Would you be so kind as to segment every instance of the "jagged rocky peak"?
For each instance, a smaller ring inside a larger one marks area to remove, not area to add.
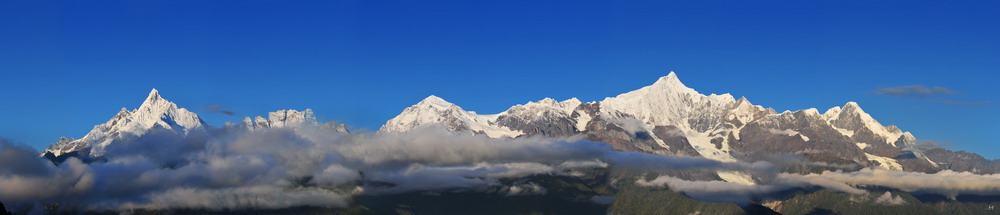
[[[331,121],[326,123],[320,123],[314,113],[312,109],[306,109],[302,111],[285,109],[267,113],[267,118],[260,116],[256,116],[252,121],[250,117],[244,118],[243,123],[244,127],[250,130],[265,128],[290,128],[294,129],[307,126],[320,127],[326,127],[333,128],[336,132],[347,133],[349,132],[344,124]]]
[[[151,91],[142,105],[131,113],[138,120],[143,123],[143,127],[148,128],[155,125],[159,125],[177,131],[187,132],[191,129],[197,129],[204,128],[206,124],[198,116],[198,115],[183,108],[180,108],[174,103],[162,98],[158,91],[154,87]]]
[[[161,97],[157,89],[153,88],[148,95],[143,104],[144,105],[152,103],[155,103],[163,101],[164,102],[169,102],[167,101]]]
[[[48,148],[44,153],[51,153],[56,156],[72,152],[78,152],[96,157],[103,155],[105,147],[119,139],[140,136],[154,129],[160,128],[168,130],[180,135],[185,135],[195,132],[204,132],[207,126],[205,122],[200,119],[198,115],[178,106],[162,97],[157,89],[152,89],[140,107],[130,111],[123,107],[118,113],[107,122],[96,126],[82,138],[70,141],[62,139]]]
[[[292,125],[307,124],[319,124],[314,113],[311,109],[307,109],[303,111],[291,110],[280,110],[273,112],[269,112],[268,117],[274,127],[280,127]]]
[[[825,113],[823,117],[830,120],[835,126],[846,129],[875,128],[879,130],[886,130],[886,127],[873,118],[870,114],[866,113],[856,102],[851,101],[846,103],[842,108],[832,108]]]
[[[531,114],[541,116],[545,114],[556,114],[569,116],[581,103],[576,97],[559,102],[554,99],[547,97],[536,102],[530,102],[513,106],[500,115],[523,114]]]
[[[832,126],[849,136],[854,136],[854,134],[870,134],[878,137],[868,142],[874,141],[883,142],[890,145],[896,146],[896,142],[905,134],[900,129],[893,125],[885,126],[876,120],[862,109],[858,103],[852,101],[845,104],[842,108],[838,107],[830,108],[823,116]],[[855,136],[856,139],[863,138]]]

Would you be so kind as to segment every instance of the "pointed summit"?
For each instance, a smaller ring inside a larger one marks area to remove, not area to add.
[[[660,77],[653,85],[664,85],[679,86],[684,87],[684,84],[680,81],[675,72],[671,71],[667,76]]]
[[[153,88],[148,95],[146,99],[146,101],[154,100],[158,100],[162,99],[162,98],[159,93],[157,89]]]
[[[845,111],[848,110],[858,111],[863,113],[864,112],[856,102],[852,101],[850,101],[845,104],[843,108]]]
[[[83,137],[69,142],[58,142],[45,151],[56,156],[71,152],[85,153],[93,158],[103,156],[108,146],[112,144],[133,141],[137,138],[155,129],[164,129],[158,131],[164,131],[183,136],[193,133],[203,133],[207,125],[197,115],[162,98],[157,89],[152,89],[146,99],[139,108],[129,111],[125,108],[120,109],[118,113],[106,123],[98,125]]]
[[[736,102],[738,104],[742,104],[746,103],[747,104],[751,104],[745,96],[743,96],[739,98]]]
[[[150,92],[147,97],[144,101],[140,106],[139,109],[148,108],[152,108],[158,106],[163,106],[163,104],[171,104],[170,102],[163,98],[162,98],[157,89],[153,88]]]
[[[893,126],[890,127],[884,126],[876,120],[869,114],[862,110],[858,103],[852,101],[845,104],[843,108],[839,109],[832,109],[823,116],[836,128],[849,130],[857,133],[863,130],[867,130],[876,135],[884,139],[885,143],[895,146],[895,142],[902,136],[902,132]]]

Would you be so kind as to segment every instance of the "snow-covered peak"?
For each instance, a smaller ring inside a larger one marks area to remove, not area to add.
[[[675,91],[681,93],[698,93],[693,89],[689,88],[684,84],[680,81],[679,77],[672,71],[666,76],[661,77],[651,85],[644,88],[650,88],[650,90],[659,91]]]
[[[248,117],[243,120],[243,126],[248,129],[251,130],[266,128],[290,128],[295,129],[310,126],[314,127],[325,126],[335,129],[336,132],[347,133],[346,126],[340,123],[329,122],[325,124],[320,124],[312,109],[305,109],[304,111],[292,110],[279,110],[268,113],[267,118],[260,116],[256,116],[254,120]]]
[[[273,112],[268,113],[268,119],[269,127],[295,127],[305,125],[319,125],[318,121],[315,116],[315,115],[311,109],[307,109],[303,111],[291,110],[280,110]]]
[[[867,113],[855,102],[851,101],[846,103],[842,108],[838,107],[832,108],[824,114],[829,114],[828,118],[829,117],[834,120],[841,119],[841,120],[850,119],[854,119],[866,121],[876,121]],[[878,125],[881,126],[881,124]]]
[[[571,103],[582,104],[582,103],[578,98],[574,97],[571,98],[566,100],[565,100],[559,103]]]
[[[559,112],[568,116],[568,115],[572,114],[573,110],[582,103],[576,97],[559,102],[554,99],[547,97],[543,99],[536,102],[529,102],[525,104],[516,105],[510,108],[506,111],[500,114],[505,115],[513,114],[516,112],[520,113],[527,112],[531,112],[540,116],[547,111]]]
[[[153,88],[139,108],[129,111],[123,107],[112,119],[105,123],[96,126],[82,138],[69,142],[60,142],[49,147],[45,152],[50,152],[57,156],[74,151],[85,152],[89,150],[90,155],[95,157],[103,155],[106,147],[113,142],[121,138],[140,136],[155,128],[166,129],[180,135],[185,135],[197,131],[203,131],[207,125],[196,114],[178,106],[160,96],[159,91]]]
[[[895,142],[904,134],[899,129],[894,126],[884,126],[863,110],[858,103],[852,101],[845,104],[843,108],[836,107],[829,110],[822,117],[837,129],[842,129],[856,133],[864,130],[868,130],[872,133],[884,139],[885,143],[895,146]]]
[[[547,97],[543,99],[538,101],[539,102],[533,102],[535,103],[547,105],[555,105],[559,102],[554,99]]]
[[[839,117],[840,113],[842,112],[842,108],[840,106],[836,106],[834,107],[827,110],[827,111],[822,114],[823,118],[827,121],[830,121]]]
[[[855,113],[859,115],[867,115],[870,117],[858,104],[858,103],[851,101],[852,102],[847,102],[842,109],[842,112],[851,113]]]
[[[157,89],[153,88],[148,95],[144,103],[147,103],[151,101],[163,100],[163,99],[160,95]]]
[[[672,72],[666,76],[660,78],[652,85],[645,87],[613,97],[604,99],[601,103],[602,112],[612,113],[616,112],[631,115],[648,125],[665,126],[676,126],[685,130],[689,128],[701,130],[707,130],[710,124],[715,124],[723,119],[735,100],[730,94],[716,95],[702,95],[695,90],[687,87],[681,82],[675,73]],[[692,118],[709,118],[701,121],[700,125],[693,125],[688,122]]]
[[[441,110],[457,107],[457,106],[439,97],[434,95],[430,95],[415,105],[415,106],[424,107],[429,107]]]
[[[563,110],[566,114],[571,114],[579,105],[583,103],[576,98],[574,96],[573,98],[565,100],[559,103],[559,105]]]
[[[180,108],[175,104],[161,97],[157,90],[153,89],[149,94],[143,104],[137,109],[132,111],[131,115],[139,126],[131,127],[136,132],[147,129],[157,125],[165,128],[174,130],[178,132],[186,132],[188,128],[197,129],[205,127],[205,123],[195,114],[183,108]]]
[[[682,87],[686,87],[680,80],[676,74],[676,73],[672,71],[667,75],[659,78],[653,85],[666,85]]]
[[[809,116],[820,116],[818,109],[814,108],[807,108],[809,109],[800,110],[804,113]]]
[[[428,126],[440,126],[452,131],[465,131],[475,133],[482,133],[492,137],[515,137],[522,134],[521,132],[513,131],[508,128],[496,126],[495,121],[498,115],[479,115],[474,112],[464,110],[458,106],[432,95],[412,106],[404,109],[402,113],[386,122],[379,130],[381,132],[406,132],[419,127]]]
[[[741,111],[763,111],[764,108],[761,106],[757,106],[752,104],[748,99],[744,97],[740,97],[735,103],[735,105],[733,109]]]

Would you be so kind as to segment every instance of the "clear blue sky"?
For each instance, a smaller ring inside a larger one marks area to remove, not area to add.
[[[122,107],[136,108],[154,86],[168,99],[199,113],[212,126],[282,108],[313,108],[323,120],[340,120],[356,128],[373,130],[405,108],[433,93],[472,111],[498,113],[513,105],[543,98],[597,100],[648,85],[672,69],[689,86],[705,93],[728,93],[749,98],[753,103],[781,110],[816,107],[822,110],[854,100],[883,123],[897,125],[923,139],[950,142],[949,148],[977,152],[992,158],[1000,158],[1000,100],[998,82],[1000,67],[1000,7],[996,1],[778,1],[524,1],[400,1],[383,0],[333,1],[145,1],[1,1],[0,11],[0,136],[42,149],[60,136],[81,137],[95,125],[105,122]],[[946,99],[969,102],[988,102],[979,106],[947,104],[938,100],[880,95],[872,91],[880,88],[918,84],[943,87],[959,92]],[[237,116],[228,116],[203,110],[212,105],[225,105]]]

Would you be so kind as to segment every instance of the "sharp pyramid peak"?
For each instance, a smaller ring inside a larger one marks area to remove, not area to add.
[[[744,104],[753,106],[752,105],[752,103],[744,96],[745,97],[740,97],[740,98],[736,100],[736,104],[740,105],[744,105]]]
[[[847,112],[854,112],[858,113],[865,114],[865,111],[861,108],[857,102],[851,101],[849,102],[847,102],[842,109],[842,111]]]
[[[159,106],[165,104],[172,104],[171,102],[163,98],[160,94],[158,90],[154,88],[150,92],[145,100],[142,105],[140,105],[139,109],[148,108],[154,108],[154,106]]]
[[[683,86],[683,84],[679,79],[675,72],[672,71],[667,75],[659,78],[654,84],[655,85],[679,85]]]
[[[668,75],[661,77],[654,83],[650,87],[657,88],[657,89],[689,93],[698,93],[695,90],[688,87],[682,83],[675,72],[671,71]]]
[[[157,100],[161,100],[163,99],[159,93],[159,92],[157,89],[153,88],[149,93],[146,99],[146,101],[150,101],[153,100],[153,101]]]

